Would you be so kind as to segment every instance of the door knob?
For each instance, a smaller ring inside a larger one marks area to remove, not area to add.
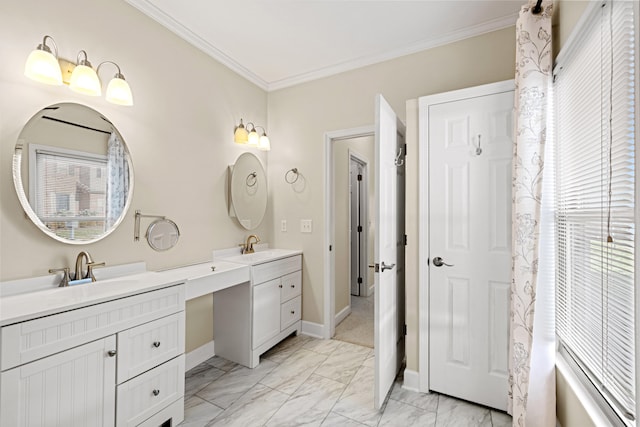
[[[390,270],[394,268],[395,266],[395,262],[394,264],[390,264],[388,265],[383,262],[381,264],[381,271],[384,272],[386,270]]]
[[[433,265],[437,267],[446,266],[450,267],[454,266],[453,264],[449,264],[445,263],[441,257],[434,257],[433,261]]]

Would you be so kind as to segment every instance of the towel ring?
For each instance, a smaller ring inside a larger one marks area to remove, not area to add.
[[[257,181],[257,173],[255,172],[253,172],[249,174],[246,179],[246,184],[248,187],[252,187],[256,185]]]
[[[298,179],[299,177],[299,173],[297,168],[292,168],[285,173],[285,181],[290,184],[294,184]]]

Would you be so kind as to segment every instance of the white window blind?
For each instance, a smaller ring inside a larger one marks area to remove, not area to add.
[[[556,70],[555,90],[556,128],[556,236],[557,242],[556,327],[561,344],[575,360],[593,384],[624,422],[632,424],[635,417],[635,320],[634,257],[635,219],[634,215],[635,131],[634,4],[629,1],[606,1],[593,13]]]

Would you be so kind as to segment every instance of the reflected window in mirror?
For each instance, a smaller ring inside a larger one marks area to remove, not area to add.
[[[14,182],[19,199],[26,213],[38,228],[55,239],[67,243],[81,244],[97,241],[112,232],[124,218],[132,196],[133,182],[133,170],[130,156],[126,145],[120,134],[110,121],[93,109],[79,104],[65,103],[48,107],[37,113],[24,127],[19,137],[14,156]]]

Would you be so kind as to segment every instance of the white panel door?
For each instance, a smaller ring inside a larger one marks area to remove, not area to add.
[[[0,373],[1,395],[0,426],[25,427],[92,427],[113,426],[115,422],[116,366],[115,351],[111,357],[107,352],[116,350],[116,340],[113,335]]]
[[[429,225],[430,335],[430,389],[505,411],[507,403],[507,367],[509,292],[511,261],[511,180],[513,91],[433,105],[429,109]]]
[[[376,177],[376,216],[374,260],[376,266],[375,279],[374,315],[375,379],[375,388],[374,399],[376,408],[380,409],[392,385],[399,367],[399,360],[397,347],[398,333],[397,289],[398,285],[395,267],[397,262],[397,169],[395,163],[396,151],[399,141],[404,141],[404,127],[391,107],[381,95],[376,95],[375,163]]]

